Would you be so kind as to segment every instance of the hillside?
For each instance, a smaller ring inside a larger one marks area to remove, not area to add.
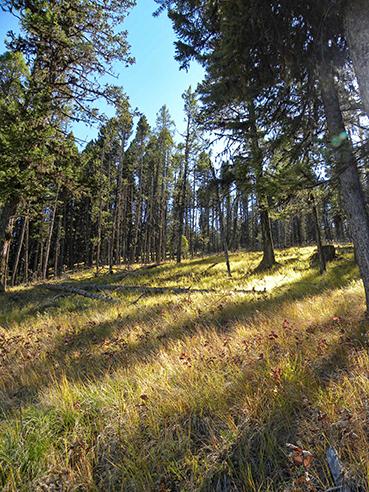
[[[217,256],[187,260],[181,265],[166,263],[154,268],[125,272],[123,265],[113,275],[103,274],[97,279],[90,270],[71,274],[56,282],[86,288],[91,284],[131,286],[191,288],[188,293],[125,291],[108,292],[116,302],[106,302],[46,289],[41,285],[14,288],[0,298],[0,488],[5,491],[109,491],[231,491],[325,490],[333,486],[325,454],[330,445],[336,449],[346,470],[364,490],[369,478],[369,353],[368,326],[362,321],[365,308],[363,289],[351,254],[342,250],[323,276],[309,267],[308,259],[314,250],[308,247],[276,251],[278,266],[266,274],[252,273],[262,258],[258,252],[231,254],[232,279],[227,278],[223,258]],[[312,453],[314,460],[306,470],[290,461],[286,443],[293,443]]]

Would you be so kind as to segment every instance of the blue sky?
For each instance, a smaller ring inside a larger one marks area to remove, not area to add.
[[[153,18],[152,14],[156,7],[154,0],[137,0],[137,4],[126,20],[124,27],[128,32],[128,38],[131,45],[132,55],[136,58],[136,62],[133,66],[126,68],[117,64],[114,69],[119,78],[111,82],[121,86],[129,97],[132,106],[146,115],[151,125],[155,124],[156,114],[161,106],[165,104],[169,107],[170,112],[179,132],[184,132],[184,124],[183,103],[181,95],[191,84],[194,89],[203,78],[203,69],[197,64],[193,64],[188,72],[180,71],[178,63],[174,59],[175,50],[174,46],[175,36],[172,30],[170,21],[164,13],[160,17]],[[8,30],[17,28],[17,23],[14,18],[0,11],[0,48],[4,51],[3,41]],[[83,125],[74,125],[74,131],[77,137],[83,140],[89,140],[95,137],[97,133],[96,128],[90,128]],[[109,115],[113,114],[112,110],[102,101],[96,106]]]

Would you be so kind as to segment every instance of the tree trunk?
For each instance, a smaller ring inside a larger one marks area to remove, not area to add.
[[[332,236],[331,229],[329,221],[328,212],[328,203],[326,199],[325,199],[323,203],[323,221],[325,237],[326,241],[331,242],[332,240]]]
[[[219,185],[216,176],[214,168],[212,166],[212,172],[215,186],[216,196],[216,206],[218,214],[219,220],[219,226],[222,244],[227,270],[228,276],[232,277],[231,269],[230,264],[228,247],[225,228],[224,223],[223,214],[221,208],[221,200],[219,190]]]
[[[297,215],[296,215],[293,220],[294,234],[294,243],[296,240],[296,242],[300,247],[302,244],[302,237],[301,224],[301,220],[299,216]]]
[[[336,213],[333,218],[333,221],[335,233],[335,238],[337,242],[341,242],[345,240],[344,233],[343,221],[342,216],[340,213]]]
[[[17,210],[18,200],[10,197],[5,203],[0,213],[0,252],[1,256],[0,263],[0,292],[4,292],[6,288],[7,280],[7,262],[8,260],[12,233],[14,222],[14,216]]]
[[[239,195],[237,195],[234,204],[233,209],[234,207],[234,212],[231,230],[231,234],[232,234],[230,243],[233,250],[236,251],[239,249],[240,243],[239,233],[238,229],[239,209]]]
[[[258,272],[264,270],[271,268],[276,263],[274,251],[273,240],[271,231],[271,227],[269,215],[268,210],[262,208],[260,211],[260,218],[262,234],[263,250],[263,257],[261,262],[257,268]]]
[[[44,251],[44,240],[43,237],[40,241],[39,255],[38,259],[38,263],[36,267],[36,278],[39,279],[42,277]]]
[[[275,258],[273,241],[270,221],[268,209],[268,201],[266,196],[264,196],[264,191],[261,189],[260,182],[263,176],[263,159],[262,150],[259,144],[259,140],[258,133],[254,102],[250,100],[248,107],[250,119],[251,143],[252,156],[254,161],[256,179],[257,195],[262,233],[263,249],[263,258],[257,270],[265,270],[271,268],[276,262]]]
[[[54,267],[54,276],[56,279],[59,275],[59,266],[60,246],[61,239],[62,225],[62,215],[59,215],[57,231],[56,238],[55,248]],[[86,244],[88,241],[88,236],[86,236]]]
[[[23,222],[20,237],[19,239],[17,252],[13,268],[12,277],[12,281],[11,283],[12,287],[15,285],[16,277],[18,269],[19,262],[23,245],[26,230],[28,222],[28,215],[27,215],[23,218]]]
[[[321,236],[321,231],[319,223],[319,218],[315,200],[313,194],[310,195],[310,200],[312,207],[312,212],[314,220],[315,234],[318,252],[319,262],[319,266],[320,274],[323,274],[326,270],[326,263],[323,251],[323,248]]]
[[[49,227],[48,236],[46,246],[45,256],[43,268],[42,278],[46,280],[48,270],[48,266],[50,253],[52,237],[54,228],[56,213],[59,195],[59,192],[60,186],[58,186],[54,206],[52,212],[52,216],[51,221]]]
[[[143,192],[143,182],[142,184],[143,176],[143,155],[140,158],[140,165],[138,175],[138,193],[136,199],[136,203],[134,223],[133,242],[131,254],[131,261],[134,262],[138,260],[137,256],[139,240],[139,235],[142,234],[142,212],[143,196],[142,198]]]
[[[369,29],[369,8],[367,0],[349,0],[347,3],[345,18],[345,23],[346,37],[349,45],[351,57],[358,83],[362,100],[366,114],[369,116]]]
[[[96,257],[95,262],[96,274],[100,273],[99,272],[100,264],[101,251],[102,231],[102,200],[100,196],[99,205],[98,221],[97,230],[97,240]]]
[[[29,234],[30,224],[29,215],[27,218],[27,222],[25,234],[24,256],[24,280],[27,285],[29,278]]]
[[[192,198],[190,206],[191,207],[192,215],[191,221],[190,242],[190,252],[191,258],[193,258],[195,254],[197,248],[196,227],[197,220],[196,199],[196,167],[193,171],[192,194]]]
[[[182,177],[180,194],[179,203],[178,220],[177,243],[176,259],[177,263],[181,263],[182,257],[182,239],[184,227],[185,200],[186,196],[187,181],[189,162],[189,122],[188,120],[187,129],[186,144],[184,160],[184,167]]]
[[[356,250],[358,263],[365,290],[367,307],[369,311],[369,221],[366,209],[364,195],[361,186],[357,164],[354,157],[351,140],[346,132],[344,124],[336,87],[332,71],[326,66],[321,66],[319,75],[320,79],[321,91],[327,122],[328,132],[332,143],[332,147],[336,162],[336,173],[339,178],[343,204],[347,217],[354,245]]]

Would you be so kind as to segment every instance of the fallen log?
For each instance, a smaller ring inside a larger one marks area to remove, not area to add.
[[[202,293],[203,294],[212,293],[225,294],[264,294],[268,291],[264,290],[247,289],[240,289],[229,291],[225,291],[217,289],[202,289],[184,288],[172,287],[168,286],[160,287],[155,287],[135,285],[109,285],[90,284],[88,285],[83,285],[83,289],[88,290],[95,290],[119,292],[120,291],[137,291],[145,293],[156,293],[161,294],[171,292],[177,294]]]
[[[197,274],[193,279],[193,284],[201,280],[202,277],[206,275],[209,271],[217,265],[220,263],[214,263],[202,271]],[[192,286],[191,287],[188,289],[192,289]]]
[[[116,303],[118,301],[109,296],[105,295],[88,292],[82,289],[70,286],[61,284],[44,284],[40,286],[50,290],[57,291],[61,291],[70,294],[74,294],[78,295],[95,300],[99,300],[112,303]]]
[[[212,264],[201,272],[200,272],[199,276],[204,276],[206,273],[219,264],[219,262],[217,262]]]
[[[128,276],[133,276],[141,273],[147,270],[150,270],[159,266],[161,265],[156,263],[157,264],[154,264],[144,265],[138,268],[134,269],[128,269],[123,272],[114,275],[114,280],[121,280],[127,277]]]

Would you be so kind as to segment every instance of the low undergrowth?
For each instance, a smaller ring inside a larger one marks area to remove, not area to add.
[[[252,274],[260,259],[259,253],[239,253],[231,255],[233,278],[228,280],[221,256],[186,261],[180,266],[171,263],[123,277],[122,272],[94,278],[92,270],[71,275],[68,280],[76,284],[94,282],[133,285],[214,288],[218,291],[206,294],[166,294],[141,296],[137,293],[113,293],[119,302],[113,305],[76,296],[57,295],[36,285],[14,289],[0,300],[0,487],[5,491],[250,491],[325,490],[333,486],[325,456],[328,446],[335,446],[348,473],[363,490],[367,490],[369,479],[369,330],[364,320],[364,295],[352,257],[346,254],[329,264],[327,273],[321,276],[307,264],[313,248],[300,248],[277,252],[278,268],[262,274]],[[314,455],[307,482],[302,470],[288,460],[287,441],[310,451]],[[228,293],[239,288],[263,291],[249,294]]]

